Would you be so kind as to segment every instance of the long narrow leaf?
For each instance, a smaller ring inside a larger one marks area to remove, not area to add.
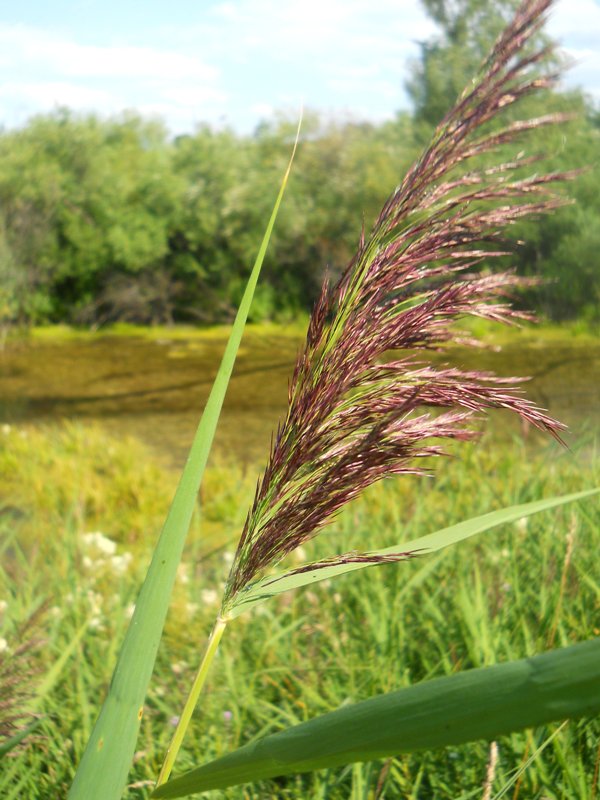
[[[72,800],[117,800],[122,796],[133,757],[143,710],[143,706],[167,612],[171,593],[204,470],[261,268],[290,172],[298,136],[260,248],[240,305],[223,358],[194,439],[189,456],[158,542],[116,665],[109,692],[92,733],[68,796]]]
[[[600,638],[534,657],[436,679],[339,709],[281,732],[266,737],[191,771],[159,788],[152,796],[158,798],[175,798],[198,792],[223,788],[241,783],[392,756],[397,754],[492,738],[525,728],[563,719],[594,715],[600,712]]]
[[[52,690],[60,678],[62,677],[64,668],[89,628],[89,619],[85,619],[87,620],[78,628],[73,637],[68,643],[64,645],[59,655],[51,665],[38,686],[34,700],[28,705],[31,710],[37,710],[47,696]]]
[[[0,746],[0,759],[1,759],[16,747],[42,724],[43,720],[44,719],[40,718],[36,719],[25,728],[7,740],[4,741]]]
[[[501,525],[510,523],[533,514],[589,497],[600,492],[600,487],[576,493],[517,505],[492,512],[456,524],[419,538],[377,551],[370,551],[364,556],[384,559],[395,554],[407,554],[426,555]],[[327,579],[332,579],[355,570],[378,565],[378,561],[343,561],[343,556],[340,563],[301,571],[294,571],[280,575],[267,577],[249,586],[246,590],[241,592],[230,612],[230,616],[234,618],[255,605],[283,592],[295,589]]]

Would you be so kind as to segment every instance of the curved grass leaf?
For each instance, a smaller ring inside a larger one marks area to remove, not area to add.
[[[519,519],[575,501],[589,497],[600,492],[600,487],[576,493],[517,505],[488,513],[456,524],[419,538],[377,551],[371,551],[364,555],[376,558],[383,558],[403,553],[421,555],[426,555],[501,525],[513,522]],[[346,562],[341,559],[340,563],[299,572],[294,571],[264,578],[251,585],[239,594],[229,613],[229,617],[234,618],[255,605],[283,592],[295,589],[327,579],[332,579],[355,570],[378,565],[378,561]]]
[[[147,689],[152,672],[177,570],[225,395],[264,258],[290,172],[298,136],[247,285],[218,371],[175,494],[136,605],[115,669],[109,691],[91,735],[68,796],[70,800],[118,800],[122,795],[134,753]]]
[[[0,759],[1,759],[16,747],[42,724],[43,720],[43,718],[36,719],[25,728],[0,744]]]
[[[536,726],[557,720],[598,714],[600,710],[600,638],[533,657],[428,681],[343,708],[259,740],[172,780],[155,791],[151,797],[173,798],[253,781],[393,756],[397,754],[460,744],[481,739],[491,739],[527,727]]]

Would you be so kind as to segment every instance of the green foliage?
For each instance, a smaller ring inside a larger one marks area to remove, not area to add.
[[[302,143],[294,173],[266,261],[262,285],[252,314],[255,321],[310,308],[319,289],[325,267],[338,274],[352,255],[363,218],[369,225],[397,176],[403,172],[412,157],[412,147],[406,143],[409,126],[406,120],[378,128],[368,125],[326,123],[311,113],[303,124]],[[172,265],[179,279],[188,284],[187,305],[180,311],[194,319],[211,320],[227,318],[244,289],[250,253],[258,246],[261,222],[267,214],[273,185],[284,166],[295,127],[283,118],[259,127],[254,136],[245,140],[229,131],[215,132],[205,127],[175,142],[175,167],[187,184],[181,217],[172,236]]]
[[[514,237],[525,241],[524,245],[516,250],[518,269],[524,274],[542,276],[545,282],[528,294],[526,300],[551,318],[558,320],[580,318],[597,323],[600,319],[600,285],[598,265],[598,247],[600,243],[600,194],[598,190],[598,173],[596,168],[600,151],[600,129],[591,115],[586,115],[582,99],[573,97],[570,109],[578,112],[578,118],[563,129],[560,135],[548,136],[544,149],[552,157],[552,166],[558,170],[573,168],[582,170],[581,174],[566,188],[566,192],[574,201],[572,205],[558,210],[551,219],[541,219],[516,226]]]
[[[548,498],[531,503],[516,505],[489,512],[479,517],[472,518],[412,540],[402,542],[378,551],[369,549],[368,555],[384,558],[406,553],[406,561],[412,556],[419,557],[426,556],[476,535],[490,531],[501,525],[525,519],[533,514],[597,494],[600,488],[596,488],[565,496]],[[377,566],[375,562],[348,562],[318,568],[269,576],[253,583],[235,600],[228,615],[233,618],[238,616],[258,603],[263,602],[280,593],[311,585],[324,580],[331,580],[348,573]]]
[[[321,583],[303,592],[278,596],[254,612],[251,625],[231,624],[209,680],[209,690],[181,753],[180,771],[335,708],[422,681],[570,645],[597,632],[600,587],[595,575],[600,507],[594,499],[505,526],[489,537],[469,541],[422,560],[359,572],[334,584]],[[110,672],[154,541],[148,532],[165,512],[177,477],[161,468],[141,444],[112,438],[103,429],[71,426],[38,430],[14,428],[0,435],[0,466],[4,501],[3,532],[9,548],[2,557],[0,594],[9,604],[0,618],[0,636],[10,639],[11,628],[45,597],[49,605],[41,633],[46,643],[38,655],[44,671],[75,641],[61,672],[40,701],[41,730],[0,769],[0,790],[5,798],[47,800],[65,796],[110,678]],[[444,462],[431,482],[409,478],[380,484],[340,516],[328,534],[310,545],[310,557],[326,556],[332,548],[367,547],[371,531],[378,530],[385,546],[499,506],[523,503],[600,482],[598,464],[589,452],[561,454],[556,445],[540,452],[513,441],[465,448],[462,460]],[[145,711],[136,758],[124,797],[133,800],[149,797],[169,736],[172,715],[178,714],[219,600],[210,593],[227,575],[232,529],[228,506],[212,507],[212,540],[195,514]],[[488,755],[487,744],[477,743],[358,765],[353,769],[327,770],[214,793],[215,798],[323,798],[346,800],[362,785],[366,794],[383,781],[382,797],[447,800],[481,796]],[[599,732],[599,721],[581,721],[564,727],[521,776],[519,797],[592,800]],[[501,737],[495,793],[556,728],[546,725],[533,731]],[[208,470],[209,487],[226,484],[235,491],[234,506],[246,508],[253,492],[253,471],[222,463]],[[114,556],[93,548],[85,534],[98,530],[117,544]],[[137,508],[151,521],[130,539],[126,532],[141,523]],[[128,504],[124,493],[129,484],[133,491]]]
[[[415,122],[427,129],[437,125],[462,91],[479,71],[481,63],[490,51],[497,37],[513,14],[518,4],[518,0],[496,0],[491,4],[485,0],[420,0],[426,11],[439,28],[439,32],[432,40],[421,43],[421,57],[412,63],[412,74],[405,86],[413,102]]]
[[[201,126],[195,133],[170,141],[161,127],[134,116],[104,121],[93,116],[79,117],[63,109],[51,115],[34,118],[22,131],[0,134],[0,200],[3,211],[3,234],[0,238],[0,270],[12,278],[3,282],[8,296],[2,307],[4,319],[23,322],[66,321],[97,325],[116,320],[170,324],[174,319],[207,322],[230,320],[240,300],[273,198],[272,190],[285,166],[294,129],[285,118],[261,127],[250,138]],[[362,220],[368,224],[413,154],[408,119],[381,126],[326,123],[313,114],[306,123],[298,176],[290,185],[287,202],[265,264],[265,281],[252,314],[254,320],[293,314],[311,307],[325,268],[339,273],[351,255]]]
[[[67,319],[89,318],[92,308],[102,320],[102,292],[116,276],[134,274],[157,265],[167,253],[169,228],[178,197],[177,182],[170,166],[170,153],[166,145],[166,133],[162,128],[133,116],[105,123],[92,116],[79,118],[63,110],[53,115],[34,118],[24,130],[0,136],[0,193],[7,239],[17,266],[29,288],[46,300],[45,309],[22,309],[23,314],[32,321],[40,318]]]
[[[567,112],[576,118],[570,124],[533,132],[527,141],[525,154],[542,153],[547,159],[548,167],[557,171],[581,168],[588,171],[560,191],[574,200],[574,207],[558,209],[551,218],[518,223],[509,234],[510,249],[514,251],[514,261],[519,273],[543,279],[539,286],[525,295],[521,303],[522,307],[538,309],[549,318],[559,320],[581,318],[591,322],[600,320],[600,284],[597,262],[598,224],[598,176],[594,169],[600,152],[599,131],[594,107],[578,92],[559,89],[526,99],[516,111],[509,110],[508,119],[533,117],[555,112]],[[491,5],[483,0],[421,0],[426,10],[439,28],[439,35],[421,45],[420,58],[414,62],[407,88],[414,105],[415,137],[422,139],[428,137],[432,128],[452,105],[454,99],[477,71],[483,59],[517,4],[515,0],[497,0]],[[551,72],[560,68],[560,58],[550,54],[544,67]],[[543,31],[537,34],[538,41],[548,41]]]
[[[341,766],[356,761],[365,761],[484,739],[492,740],[500,735],[564,718],[591,716],[600,713],[600,638],[528,659],[519,660],[428,681],[339,709],[255,742],[181,776],[156,790],[152,797],[173,798],[279,776]]]
[[[161,325],[176,321],[213,322],[230,321],[240,299],[272,197],[272,188],[285,165],[293,125],[283,117],[259,127],[252,137],[201,127],[194,133],[171,141],[160,125],[132,116],[109,120],[62,111],[32,119],[22,131],[0,133],[0,276],[2,280],[0,322],[25,324],[48,321],[98,325],[117,320]],[[353,254],[361,224],[368,229],[380,207],[412,160],[431,124],[448,105],[488,38],[469,47],[436,44],[433,51],[425,50],[411,85],[416,106],[415,117],[405,114],[380,125],[327,121],[309,113],[303,134],[298,163],[264,269],[264,280],[251,318],[255,321],[291,316],[312,307],[325,270],[336,277]],[[560,210],[549,220],[516,226],[512,238],[529,242],[515,253],[520,272],[550,279],[524,303],[541,307],[553,319],[598,318],[600,283],[596,266],[598,205],[597,174],[592,170],[567,187],[577,208]],[[598,125],[592,109],[580,96],[554,93],[539,101],[530,100],[527,113],[540,114],[552,110],[576,110],[579,120],[560,131],[531,133],[527,152],[546,151],[556,168],[592,165],[598,160]]]

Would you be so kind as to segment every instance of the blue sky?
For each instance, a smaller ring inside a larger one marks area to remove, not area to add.
[[[301,103],[332,115],[380,121],[409,105],[403,88],[409,59],[418,53],[417,43],[436,32],[417,0],[170,0],[29,0],[14,4],[5,1],[0,6],[0,124],[9,128],[23,124],[30,115],[64,105],[80,110],[114,115],[125,109],[136,109],[144,115],[162,117],[174,134],[190,131],[199,123],[228,124],[245,133],[277,109],[295,115]],[[600,102],[600,0],[557,0],[548,29],[576,62],[567,79],[570,84],[580,85]]]

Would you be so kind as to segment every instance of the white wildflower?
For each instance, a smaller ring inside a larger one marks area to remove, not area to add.
[[[131,603],[126,606],[124,610],[124,614],[127,619],[131,619],[135,610],[135,603]]]
[[[177,571],[177,580],[182,584],[188,584],[190,580],[188,572],[189,567],[185,562],[181,562],[178,566]]]
[[[0,600],[0,614],[4,614],[8,606],[8,602],[5,600]]]
[[[201,593],[201,597],[203,604],[208,605],[213,605],[217,603],[219,599],[217,592],[213,589],[204,589]]]
[[[115,555],[117,546],[115,542],[100,532],[97,531],[83,534],[82,539],[85,544],[94,549],[107,556]]]
[[[294,560],[298,563],[304,563],[308,560],[308,556],[306,551],[301,545],[294,550],[293,556]]]
[[[6,652],[8,649],[8,643],[6,639],[4,637],[0,637],[0,653]]]
[[[100,593],[89,590],[87,592],[87,598],[91,608],[92,614],[96,615],[102,613],[103,597]]]
[[[124,574],[127,570],[134,556],[129,552],[125,552],[120,555],[113,555],[110,560],[110,564],[114,572],[118,574]]]

